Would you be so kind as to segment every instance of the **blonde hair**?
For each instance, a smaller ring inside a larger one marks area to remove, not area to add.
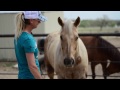
[[[21,34],[24,28],[25,28],[25,24],[24,17],[23,13],[19,13],[18,15],[17,13],[15,20],[16,18],[16,23],[15,36],[16,41],[17,40]]]

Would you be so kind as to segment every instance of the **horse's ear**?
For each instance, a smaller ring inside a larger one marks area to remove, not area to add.
[[[59,17],[58,16],[58,21],[59,25],[63,27],[64,24],[61,18]]]
[[[74,25],[76,27],[79,25],[80,21],[80,17],[79,17],[75,20]]]

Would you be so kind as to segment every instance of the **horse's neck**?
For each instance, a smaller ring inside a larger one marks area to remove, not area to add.
[[[57,52],[53,52],[56,54],[54,55],[58,57],[55,58],[61,57],[62,59],[63,55],[61,45],[60,41],[59,40],[58,45],[55,46],[57,46],[56,49]]]
[[[78,39],[77,42],[77,46],[76,53],[76,57],[78,57],[80,53],[80,39]]]
[[[76,51],[77,49],[76,54],[77,57],[81,55],[81,56],[85,53],[86,55],[87,50],[83,42],[79,37],[77,43],[77,47]]]

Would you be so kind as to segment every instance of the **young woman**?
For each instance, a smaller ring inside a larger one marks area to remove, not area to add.
[[[17,14],[16,19],[16,29],[14,41],[15,52],[18,63],[18,68],[19,72],[18,75],[18,79],[43,79],[41,75],[40,68],[38,60],[38,50],[36,41],[32,34],[32,30],[36,28],[37,28],[38,25],[42,22],[46,21],[46,17],[41,14],[41,12],[37,11],[25,11],[22,13]]]

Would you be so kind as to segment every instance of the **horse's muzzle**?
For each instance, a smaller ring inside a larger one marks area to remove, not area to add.
[[[65,66],[70,67],[74,64],[74,59],[70,58],[65,58],[64,61]]]

